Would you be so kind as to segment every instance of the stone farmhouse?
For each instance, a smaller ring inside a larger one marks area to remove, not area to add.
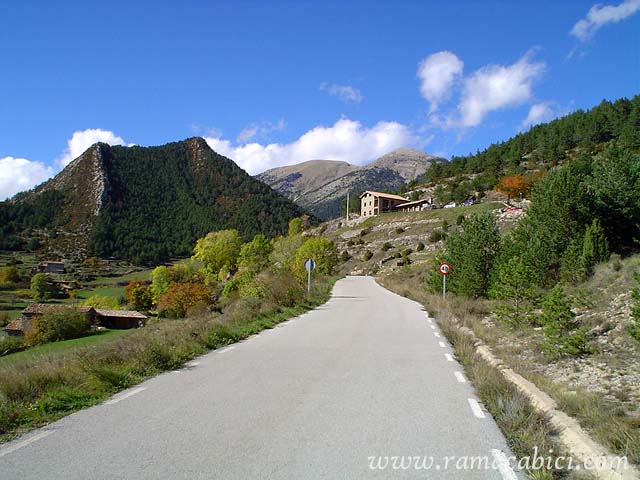
[[[410,201],[402,196],[374,191],[365,191],[360,195],[361,203],[361,217],[367,217],[389,212],[398,211],[408,212],[425,210],[433,207],[431,199],[425,199],[414,201]]]
[[[96,309],[92,307],[76,307],[68,305],[62,305],[35,303],[30,305],[22,311],[22,316],[14,320],[4,327],[4,331],[9,335],[23,335],[30,329],[34,319],[52,310],[62,310],[75,308],[87,316],[94,328],[100,327],[112,329],[126,329],[142,327],[146,322],[147,316],[137,311],[117,310]]]

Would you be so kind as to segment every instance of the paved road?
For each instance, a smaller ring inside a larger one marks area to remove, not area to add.
[[[449,356],[452,352],[444,337],[417,304],[387,291],[367,277],[349,277],[337,283],[331,300],[320,308],[238,344],[200,357],[186,369],[160,375],[95,407],[76,413],[0,448],[0,479],[190,479],[397,479],[414,478],[489,479],[516,478],[493,470],[455,470],[453,466],[460,456],[486,456],[491,463],[500,450],[510,455],[503,437],[493,420],[478,403],[469,382],[463,383],[462,368]],[[405,470],[391,458],[385,469],[385,457],[403,456]],[[445,470],[445,457],[457,456]]]

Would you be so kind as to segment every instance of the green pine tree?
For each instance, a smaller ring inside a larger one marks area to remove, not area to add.
[[[585,266],[583,255],[584,247],[583,249],[584,242],[583,237],[575,237],[568,245],[561,259],[560,278],[561,282],[573,284],[577,284],[583,281],[586,277]]]
[[[583,268],[586,276],[593,276],[593,270],[596,264],[607,261],[610,255],[608,243],[599,219],[595,218],[586,230],[583,242],[582,257]]]
[[[477,298],[482,296],[486,296],[490,285],[490,280],[496,258],[499,252],[501,243],[501,236],[494,216],[488,213],[484,213],[471,216],[462,223],[462,233],[454,232],[447,238],[444,259],[452,265],[452,272],[447,281],[451,291],[461,295]]]
[[[588,345],[587,327],[579,327],[574,314],[561,286],[557,284],[544,299],[542,303],[542,314],[540,319],[543,326],[543,331],[545,339],[540,346],[542,352],[552,357],[575,356],[590,353],[590,349]]]
[[[498,320],[502,321],[511,325],[516,326],[528,321],[530,319],[532,304],[536,291],[534,283],[535,275],[531,268],[526,265],[521,257],[512,257],[509,261],[502,265],[498,273],[498,278],[491,291],[493,297],[503,301],[496,306],[493,312]]]

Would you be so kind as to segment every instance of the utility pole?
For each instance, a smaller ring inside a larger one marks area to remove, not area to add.
[[[347,191],[346,206],[346,219],[348,223],[349,217],[349,199],[350,193],[351,192]]]

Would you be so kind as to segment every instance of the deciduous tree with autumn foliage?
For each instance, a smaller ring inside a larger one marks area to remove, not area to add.
[[[175,283],[161,296],[158,306],[161,315],[171,318],[184,318],[193,309],[207,306],[213,303],[211,289],[205,285],[194,283]]]
[[[153,295],[150,286],[141,281],[133,280],[125,287],[125,298],[128,303],[138,310],[142,310],[147,311],[151,309],[153,304]]]
[[[530,191],[532,184],[532,180],[523,175],[517,174],[502,177],[496,186],[496,190],[508,196],[509,201],[513,197],[527,196]]]

